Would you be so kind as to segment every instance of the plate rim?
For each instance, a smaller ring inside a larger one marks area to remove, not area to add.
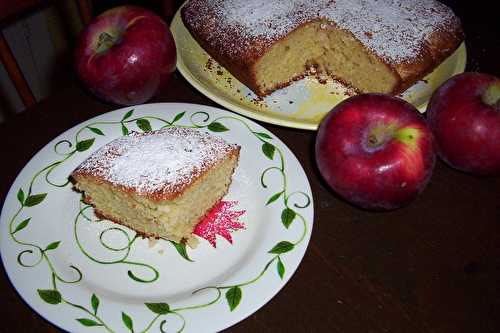
[[[310,203],[309,208],[311,217],[307,224],[308,227],[304,237],[304,241],[301,245],[304,249],[296,253],[297,264],[292,267],[288,268],[289,272],[285,278],[268,294],[261,298],[263,301],[259,305],[251,307],[232,320],[228,321],[217,329],[225,329],[243,320],[260,309],[279,293],[282,288],[288,283],[293,276],[300,265],[308,248],[311,237],[314,224],[314,197],[308,177],[302,165],[293,152],[281,139],[269,130],[251,120],[238,115],[234,115],[229,111],[219,108],[200,104],[188,103],[147,103],[147,104],[125,107],[110,111],[85,120],[75,125],[56,136],[34,154],[19,172],[8,191],[1,212],[2,219],[8,221],[9,217],[6,217],[6,209],[8,198],[15,197],[17,188],[13,187],[19,180],[26,169],[35,160],[40,158],[41,151],[54,144],[59,139],[64,139],[71,132],[86,126],[93,121],[95,121],[107,114],[123,112],[130,109],[134,110],[143,106],[157,108],[169,106],[175,111],[171,111],[171,116],[184,107],[199,109],[198,111],[208,111],[213,110],[219,114],[227,114],[234,118],[238,118],[249,125],[255,130],[263,130],[269,132],[278,143],[284,148],[289,156],[287,160],[292,157],[299,166],[299,173],[303,174],[305,188],[301,189],[309,194]],[[29,299],[23,293],[22,286],[16,286],[14,277],[15,273],[13,267],[8,267],[4,257],[2,249],[6,246],[0,237],[0,257],[9,282],[24,303],[41,318],[45,319],[53,325],[64,330],[69,329],[60,325],[56,322],[57,317],[53,318],[36,309],[36,305],[31,303]],[[114,139],[117,136],[112,136],[110,140]],[[95,291],[89,288],[90,293]],[[196,110],[191,110],[192,114]],[[7,224],[6,226],[2,228],[8,228]]]

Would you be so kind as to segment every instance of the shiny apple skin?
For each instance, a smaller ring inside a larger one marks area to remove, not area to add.
[[[436,90],[432,97],[427,109],[427,118],[436,140],[438,155],[449,165],[459,170],[481,176],[500,176],[500,110],[482,102],[481,96],[489,84],[500,79],[489,74],[468,72],[460,74],[449,79]]]
[[[432,174],[436,158],[432,133],[421,115],[412,105],[398,98],[382,94],[362,94],[350,98],[340,103],[329,112],[320,125],[316,140],[315,155],[318,168],[323,177],[333,190],[348,201],[362,208],[372,210],[390,210],[402,207],[412,201],[426,186]],[[383,145],[374,148],[367,145],[370,131],[380,124],[384,126],[392,126],[396,133],[406,133],[403,141],[390,135]]]
[[[80,37],[76,50],[75,59],[77,72],[81,80],[90,91],[103,100],[120,105],[132,105],[144,103],[150,99],[164,87],[175,69],[176,59],[176,53],[175,42],[167,24],[160,17],[148,10],[134,6],[121,6],[109,10],[100,15],[85,28]],[[97,54],[95,49],[100,33],[121,30],[122,32],[120,40],[106,51]]]

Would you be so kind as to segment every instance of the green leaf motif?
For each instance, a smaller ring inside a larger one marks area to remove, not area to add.
[[[98,135],[104,136],[104,134],[99,128],[91,127],[86,127],[94,133]]]
[[[242,291],[240,287],[238,286],[233,286],[226,292],[225,296],[229,306],[231,312],[232,311],[239,305],[242,297]]]
[[[185,112],[178,113],[174,118],[172,122],[172,124],[173,124],[178,121],[184,116],[186,112],[184,111]]]
[[[256,135],[261,138],[266,139],[272,139],[272,137],[266,133],[260,132],[252,132]]]
[[[55,290],[45,290],[39,289],[37,290],[39,295],[46,303],[55,305],[61,303],[62,299],[62,297],[59,291]]]
[[[127,127],[123,124],[121,126],[122,133],[124,136],[129,134],[129,131]]]
[[[278,258],[277,267],[277,271],[280,278],[283,279],[283,277],[285,273],[285,267],[279,256]]]
[[[276,254],[280,254],[285,253],[290,251],[294,248],[294,244],[288,241],[282,241],[278,243],[268,252],[271,253]]]
[[[92,294],[91,299],[91,305],[94,311],[94,314],[97,314],[97,312],[99,305],[100,302],[98,298],[95,294]]]
[[[133,113],[134,110],[133,109],[129,111],[124,115],[124,117],[122,118],[122,122],[123,121],[131,117]]]
[[[168,304],[166,303],[145,303],[146,307],[154,313],[162,315],[167,314],[170,312],[170,308]]]
[[[268,205],[277,200],[283,193],[283,191],[282,191],[280,192],[279,192],[271,196],[266,203],[266,205]]]
[[[295,218],[296,216],[296,215],[295,211],[287,207],[282,212],[281,216],[281,220],[284,226],[288,229],[291,224]]]
[[[47,195],[47,193],[40,193],[42,194],[31,195],[27,198],[26,199],[24,205],[28,207],[32,207],[39,204],[44,200]]]
[[[208,129],[213,132],[224,132],[230,130],[221,123],[219,122],[213,122],[207,126]]]
[[[46,247],[44,251],[54,250],[55,249],[59,246],[60,242],[61,241],[57,241],[52,243],[51,243]]]
[[[17,198],[21,205],[25,204],[24,203],[25,196],[24,191],[20,188],[17,194]]]
[[[140,128],[143,132],[147,132],[152,131],[152,128],[150,123],[147,119],[141,118],[137,120],[136,123],[139,129]]]
[[[184,259],[188,261],[192,262],[194,261],[190,258],[189,257],[187,253],[186,246],[184,243],[179,243],[172,241],[169,242],[173,245],[177,251]]]
[[[160,323],[159,329],[160,331],[160,333],[167,333],[166,330],[164,326],[166,326],[166,322],[168,321],[164,320]],[[178,332],[182,332],[182,329],[178,331]]]
[[[262,146],[262,151],[266,157],[267,157],[271,160],[273,160],[275,152],[275,146],[267,142],[264,142]]]
[[[88,327],[103,326],[103,325],[91,319],[83,318],[77,318],[79,319],[75,319],[79,322],[84,326]]]
[[[93,144],[95,140],[95,138],[91,138],[93,139],[89,139],[77,142],[76,146],[76,150],[79,152],[82,152],[88,150]]]
[[[12,233],[13,234],[23,229],[29,224],[30,220],[30,218],[26,219],[20,223],[18,225]]]
[[[125,326],[132,332],[134,332],[133,329],[133,322],[130,316],[128,315],[124,312],[122,312],[122,320]]]

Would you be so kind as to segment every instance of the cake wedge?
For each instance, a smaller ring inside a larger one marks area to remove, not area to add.
[[[145,237],[162,238],[176,242],[182,242],[192,247],[196,246],[197,240],[192,233],[194,228],[211,208],[227,193],[233,174],[238,162],[240,151],[240,145],[227,143],[222,139],[196,129],[174,127],[143,133],[132,133],[114,140],[98,150],[81,163],[72,173],[71,178],[77,190],[83,192],[84,201],[93,206],[97,215],[128,227]]]

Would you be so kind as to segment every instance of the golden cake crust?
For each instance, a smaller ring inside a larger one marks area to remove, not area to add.
[[[347,31],[362,44],[366,51],[379,59],[392,71],[397,82],[392,89],[393,94],[400,93],[432,71],[435,67],[456,50],[464,37],[459,20],[449,8],[435,0],[384,0],[380,1],[368,0],[302,0],[280,1],[256,0],[190,0],[181,10],[183,22],[194,38],[214,59],[231,72],[234,76],[258,95],[264,96],[281,87],[291,83],[294,78],[270,89],[259,86],[256,76],[256,63],[277,43],[283,42],[291,32],[314,22],[320,21]]]

